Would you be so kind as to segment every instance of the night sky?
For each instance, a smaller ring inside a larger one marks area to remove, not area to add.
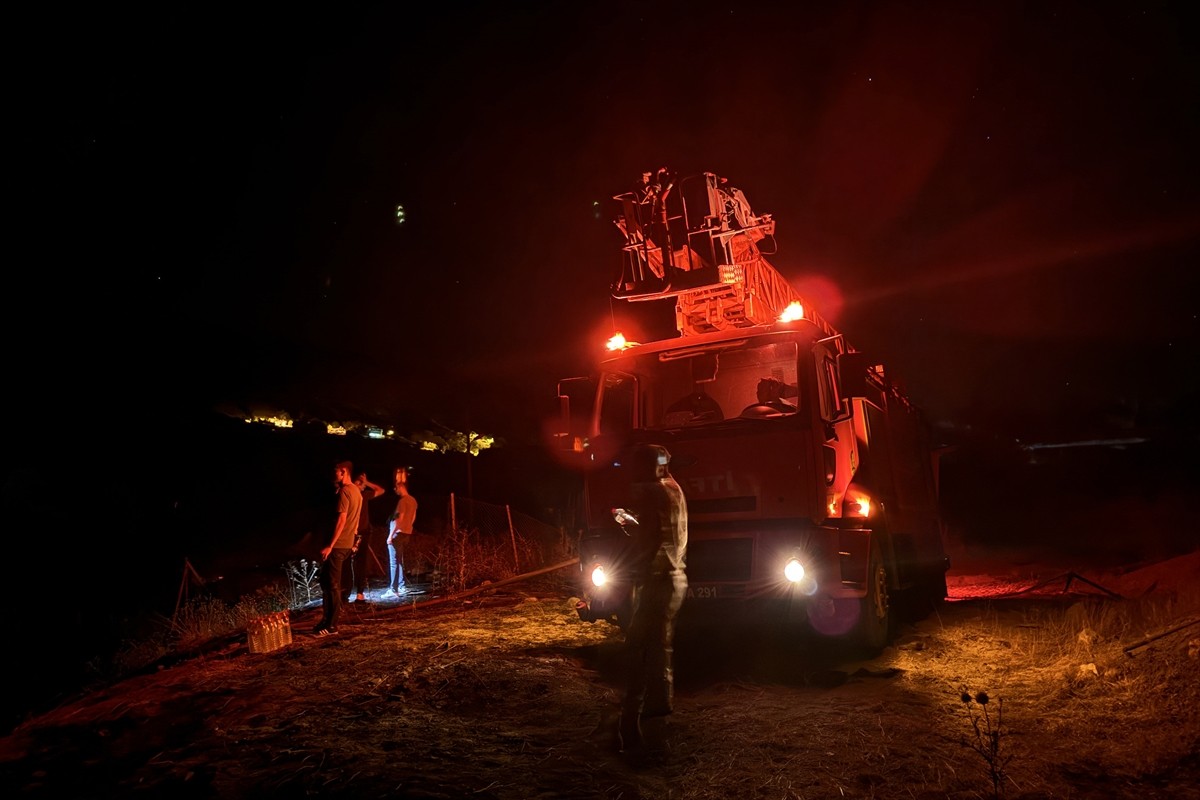
[[[749,4],[607,2],[471,5],[465,4],[168,9],[29,12],[15,20],[10,124],[18,130],[12,218],[18,254],[9,272],[11,366],[28,382],[6,402],[17,412],[109,402],[113,411],[158,414],[228,403],[339,404],[386,413],[427,414],[517,437],[552,411],[556,379],[588,371],[616,324],[636,339],[673,324],[672,303],[624,305],[607,294],[620,251],[611,198],[655,167],[722,174],[778,222],[776,267],[860,348],[877,354],[937,425],[1047,440],[1178,420],[1197,398],[1200,91],[1195,27],[1183,23],[1183,4],[1062,2]]]

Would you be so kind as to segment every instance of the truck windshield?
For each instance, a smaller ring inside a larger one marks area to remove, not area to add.
[[[794,415],[802,405],[797,378],[797,344],[790,341],[778,341],[765,344],[749,341],[740,347],[681,353],[627,354],[616,371],[607,373],[602,383],[600,430],[611,433],[635,425],[648,429],[691,427],[742,419],[759,419]]]

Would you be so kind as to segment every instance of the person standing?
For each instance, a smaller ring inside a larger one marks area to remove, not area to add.
[[[398,468],[395,472],[395,488],[398,498],[395,510],[389,519],[389,529],[387,541],[389,554],[389,587],[384,594],[384,599],[397,599],[406,593],[403,563],[406,540],[412,535],[417,511],[417,500],[409,493],[407,482],[408,473],[406,468]]]
[[[643,749],[642,719],[666,717],[673,711],[673,642],[675,619],[686,595],[687,505],[680,484],[669,474],[670,453],[660,445],[641,445],[635,449],[631,462],[631,483],[628,510],[638,522],[629,529],[632,584],[632,610],[625,641],[626,679],[619,726],[622,751],[637,753]]]
[[[362,503],[357,534],[352,550],[351,563],[351,576],[352,590],[356,593],[351,602],[365,602],[368,585],[370,562],[374,552],[372,548],[374,527],[371,523],[369,502],[385,494],[383,487],[370,481],[365,472],[359,472],[354,481],[362,496]]]
[[[660,247],[662,258],[662,267],[658,274],[660,278],[667,274],[668,267],[672,266],[672,252],[673,248],[670,238],[669,218],[667,206],[667,200],[675,181],[673,174],[665,167],[660,167],[657,171],[650,189],[652,198],[651,215],[651,235],[655,243]]]
[[[336,515],[328,545],[321,549],[321,564],[319,577],[323,598],[323,612],[321,621],[313,628],[313,635],[326,636],[339,632],[337,626],[342,604],[342,577],[346,561],[350,556],[359,524],[359,517],[362,510],[362,494],[352,480],[352,462],[342,461],[336,464],[334,470],[334,480],[337,490]]]

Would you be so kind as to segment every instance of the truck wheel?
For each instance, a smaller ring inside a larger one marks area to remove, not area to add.
[[[867,583],[867,594],[860,600],[859,619],[856,638],[863,647],[876,651],[883,649],[889,643],[892,612],[888,587],[889,576],[878,543],[873,541],[871,545],[869,563],[866,579]]]
[[[866,573],[866,595],[860,599],[846,598],[833,599],[825,605],[813,604],[807,606],[810,624],[813,630],[823,635],[839,638],[851,646],[877,652],[887,645],[890,638],[892,610],[889,593],[887,568],[878,545],[874,540],[870,546],[868,569]]]

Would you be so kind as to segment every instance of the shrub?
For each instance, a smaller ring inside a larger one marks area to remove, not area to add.
[[[196,647],[208,642],[243,631],[251,620],[264,615],[290,608],[291,594],[281,583],[260,588],[231,605],[216,597],[205,595],[198,596],[181,605],[173,618],[157,616],[151,619],[147,631],[136,639],[124,642],[113,656],[113,667],[118,676],[138,671],[175,652]]]
[[[301,559],[297,561],[284,563],[284,570],[290,590],[290,595],[287,608],[294,609],[305,608],[322,598],[322,592],[319,582],[320,563]]]

